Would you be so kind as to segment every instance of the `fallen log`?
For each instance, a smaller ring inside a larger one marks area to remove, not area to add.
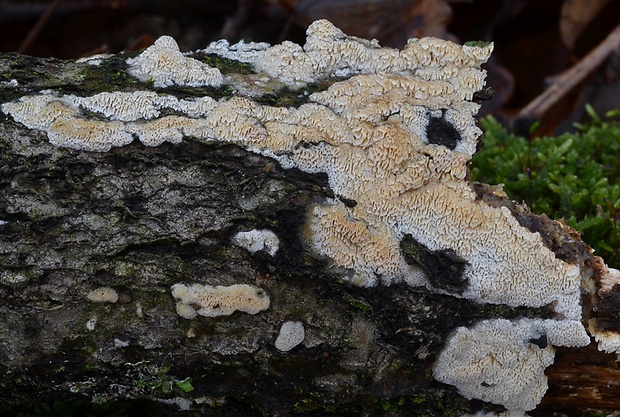
[[[0,285],[0,362],[4,375],[0,396],[9,413],[61,399],[132,408],[136,404],[164,414],[182,410],[189,415],[462,415],[484,411],[488,415],[548,415],[551,410],[570,415],[617,409],[617,277],[570,228],[509,200],[500,188],[469,182],[466,170],[481,132],[475,125],[473,95],[484,87],[482,64],[493,50],[489,43],[459,45],[436,39],[411,40],[402,51],[380,47],[376,42],[349,37],[324,20],[310,25],[306,46],[216,42],[189,55],[181,54],[173,39],[165,36],[139,55],[101,56],[75,62],[5,54],[0,57],[3,78],[0,93]],[[604,354],[589,344],[594,339]]]

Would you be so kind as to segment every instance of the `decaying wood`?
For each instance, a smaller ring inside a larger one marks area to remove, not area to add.
[[[433,380],[432,367],[448,336],[459,326],[468,326],[482,319],[552,316],[548,308],[512,308],[502,305],[482,304],[402,284],[376,288],[359,288],[343,282],[325,260],[308,251],[304,239],[304,222],[311,205],[334,197],[324,175],[283,169],[272,160],[230,144],[206,143],[191,139],[151,148],[136,143],[100,154],[52,147],[43,133],[27,129],[5,115],[0,115],[0,296],[0,362],[4,376],[0,388],[0,399],[6,410],[16,411],[60,399],[116,404],[126,401],[148,401],[149,407],[169,414],[185,408],[187,415],[435,415],[460,415],[481,410],[502,411],[502,407],[464,399],[454,387]],[[619,410],[616,355],[604,355],[591,346],[586,350],[559,348],[555,365],[548,371],[550,391],[532,416],[544,416],[555,410],[570,416],[598,410]],[[186,282],[205,282],[228,285],[242,282],[262,287],[273,300],[269,309],[254,316],[238,312],[230,316],[187,320],[176,314],[170,286]],[[90,94],[95,81],[84,75],[87,64],[4,55],[0,59],[0,68],[18,84],[4,83],[0,89],[0,103],[12,100],[31,90],[54,88]],[[587,248],[543,217],[531,215],[526,208],[496,196],[491,188],[478,186],[479,197],[519,213],[530,226],[551,240],[571,245],[566,256],[586,256]],[[280,249],[274,258],[264,251],[252,254],[230,242],[238,231],[264,228],[274,231],[280,238]],[[303,320],[306,334],[303,344],[286,353],[273,347],[283,321]],[[111,287],[119,294],[116,302],[93,302],[87,294],[101,287]]]

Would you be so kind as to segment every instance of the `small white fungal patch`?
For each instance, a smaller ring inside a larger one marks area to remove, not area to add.
[[[198,87],[203,86],[210,86],[219,87],[224,80],[220,71],[192,58],[186,57],[181,53],[175,40],[169,36],[162,36],[157,41],[138,56],[127,60],[129,73],[142,81],[148,81],[152,80],[155,87],[184,86]]]
[[[89,65],[95,66],[99,66],[105,59],[107,59],[112,55],[108,54],[94,54],[96,55],[91,55],[86,57],[80,58],[75,61],[78,63],[85,63]]]
[[[229,315],[236,311],[240,311],[252,314],[256,314],[269,308],[270,304],[270,300],[268,294],[261,288],[245,284],[237,284],[229,286],[214,286],[199,284],[194,284],[187,286],[183,284],[176,284],[171,287],[173,296],[177,301],[176,306],[176,310],[179,315],[187,319],[192,319],[199,315],[209,317],[213,317]]]
[[[97,317],[92,317],[86,322],[85,326],[87,330],[92,331],[95,329],[96,325],[98,320]]]
[[[130,342],[121,340],[122,339],[115,338],[114,341],[114,347],[118,349],[119,348],[124,348],[129,346],[130,344]]]
[[[88,300],[93,302],[104,303],[116,303],[118,300],[118,293],[113,288],[109,287],[100,287],[96,289],[89,292],[87,296]]]
[[[302,322],[298,321],[287,321],[282,325],[274,346],[282,352],[287,352],[302,343],[305,337],[305,330]]]
[[[194,400],[181,397],[175,397],[173,398],[159,398],[155,400],[168,405],[176,405],[180,411],[191,411]]]
[[[237,43],[232,45],[225,39],[221,39],[213,42],[206,48],[199,51],[206,54],[215,54],[222,57],[235,60],[246,63],[252,63],[259,60],[261,53],[269,48],[270,44],[263,42],[247,42],[243,40]]]
[[[254,230],[243,232],[239,232],[232,238],[232,243],[236,245],[244,248],[253,254],[259,251],[263,250],[270,254],[273,258],[279,249],[279,240],[276,234],[267,229],[260,229],[262,230],[252,229]]]
[[[4,220],[0,220],[0,226],[4,225],[9,223],[9,222]]]
[[[580,322],[565,320],[522,319],[517,321],[497,319],[483,321],[470,328],[460,327],[449,339],[434,366],[434,377],[439,381],[456,386],[461,394],[468,399],[476,398],[485,401],[505,406],[508,410],[521,410],[526,411],[534,409],[543,397],[547,389],[547,378],[544,373],[545,368],[552,364],[555,352],[552,346],[584,346],[589,344],[589,338]]]

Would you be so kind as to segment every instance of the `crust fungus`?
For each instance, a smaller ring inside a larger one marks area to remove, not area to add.
[[[298,321],[287,321],[281,326],[280,331],[274,345],[279,350],[283,352],[288,352],[303,342],[305,335],[305,330],[302,322]]]
[[[270,304],[270,300],[268,294],[261,288],[245,284],[237,284],[229,286],[214,286],[199,284],[194,284],[187,286],[183,284],[176,284],[171,287],[172,295],[177,301],[176,306],[176,310],[179,315],[187,319],[192,319],[199,315],[209,317],[213,317],[229,315],[236,311],[240,311],[252,314],[256,314],[269,308]]]
[[[297,109],[262,105],[246,97],[181,99],[154,92],[108,93],[83,98],[46,92],[1,105],[2,111],[28,127],[46,132],[52,144],[90,151],[104,151],[130,143],[135,137],[150,146],[191,136],[199,140],[230,142],[277,160],[285,168],[326,173],[335,199],[313,207],[308,214],[308,243],[317,254],[330,258],[336,268],[349,270],[350,282],[365,287],[402,282],[482,303],[504,304],[515,307],[552,307],[556,319],[551,323],[522,320],[513,323],[505,320],[484,322],[469,329],[459,329],[449,342],[434,371],[438,379],[455,385],[469,398],[479,398],[521,410],[534,408],[547,388],[543,371],[553,359],[553,345],[587,345],[582,323],[581,279],[588,274],[577,264],[559,259],[538,232],[523,227],[507,207],[491,205],[478,197],[473,185],[467,179],[467,170],[481,132],[473,119],[480,106],[473,102],[474,93],[483,89],[486,72],[481,67],[493,50],[493,44],[460,45],[434,38],[411,39],[402,50],[380,47],[378,43],[348,36],[323,19],[310,25],[304,47],[287,42],[277,45],[216,42],[202,52],[214,53],[252,65],[257,74],[221,77],[220,72],[181,54],[172,38],[163,37],[138,57],[128,60],[131,74],[143,80],[153,79],[156,87],[175,85],[219,85],[226,82],[232,91],[245,91],[253,84],[296,88],[317,81],[327,81],[328,89],[303,96],[304,102]],[[269,297],[258,288],[247,285],[224,287],[178,284],[172,287],[179,315],[188,318],[229,314],[236,310],[254,313],[269,307]],[[617,337],[600,315],[590,319],[590,327],[605,350],[618,350]],[[614,305],[619,288],[615,282],[595,288],[593,297]],[[238,244],[251,249],[263,247],[271,252],[275,246],[246,236],[237,236]],[[600,283],[612,273],[600,266]],[[463,346],[472,346],[472,352],[463,351]]]
[[[220,71],[192,58],[186,57],[181,53],[175,40],[169,36],[162,36],[151,46],[135,58],[127,59],[128,72],[135,77],[143,81],[152,81],[155,87],[168,87],[173,85],[197,87],[202,86],[212,86],[217,87],[222,84],[223,78]]]
[[[254,229],[246,232],[239,232],[233,237],[232,242],[236,245],[244,248],[253,254],[259,251],[263,250],[270,254],[273,258],[279,249],[279,239],[272,231],[265,229],[258,230]]]
[[[580,322],[572,321],[541,320],[523,319],[516,321],[498,319],[483,321],[470,328],[460,327],[452,335],[435,363],[434,376],[437,380],[456,386],[461,394],[467,398],[475,398],[502,405],[511,410],[532,410],[537,406],[547,390],[547,378],[544,373],[545,368],[553,363],[554,351],[553,346],[583,346],[589,344],[589,338]]]
[[[96,289],[91,291],[87,295],[88,300],[93,302],[104,303],[116,303],[119,298],[117,291],[110,287],[100,287]]]

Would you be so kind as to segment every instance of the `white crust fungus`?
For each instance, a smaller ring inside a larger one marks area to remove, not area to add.
[[[110,287],[100,287],[96,289],[91,291],[87,295],[88,300],[93,302],[104,303],[116,303],[119,298],[117,291]]]
[[[169,36],[163,36],[138,56],[127,60],[128,72],[135,77],[143,81],[152,81],[155,87],[168,87],[173,85],[194,87],[203,86],[212,86],[217,87],[222,84],[223,78],[220,71],[192,58],[186,57],[181,53],[175,40]]]
[[[279,350],[283,352],[287,352],[302,343],[305,337],[305,330],[302,322],[298,321],[287,321],[281,325],[280,331],[274,345]]]
[[[194,284],[187,286],[183,284],[176,284],[171,287],[173,297],[177,300],[176,306],[176,310],[179,315],[187,319],[192,319],[199,315],[209,317],[213,317],[229,315],[236,311],[240,311],[252,314],[256,314],[269,308],[270,304],[270,300],[268,294],[262,289],[255,286],[244,284],[236,284],[229,286],[215,286],[199,284]]]
[[[263,250],[270,254],[273,258],[279,249],[279,240],[276,234],[267,229],[258,230],[254,229],[253,230],[244,232],[238,232],[233,238],[231,243],[244,248],[253,254],[259,251]]]
[[[502,405],[511,410],[532,410],[537,406],[547,389],[547,378],[544,373],[545,368],[553,363],[554,351],[553,346],[583,346],[589,344],[589,339],[580,322],[533,319],[523,319],[516,321],[497,319],[483,321],[470,328],[461,327],[450,337],[435,363],[434,376],[438,381],[456,386],[461,394],[468,399],[475,398]]]
[[[87,330],[92,331],[95,329],[96,325],[98,320],[96,316],[91,318],[86,322],[85,326]]]
[[[226,141],[275,159],[285,168],[326,173],[336,199],[310,209],[307,231],[309,245],[317,254],[331,258],[335,267],[351,270],[350,280],[361,287],[404,282],[480,302],[529,307],[552,306],[558,319],[552,323],[529,321],[491,321],[458,330],[440,357],[434,373],[439,380],[456,385],[466,397],[483,399],[516,409],[532,409],[547,389],[543,369],[554,360],[551,346],[543,349],[526,342],[536,328],[544,332],[550,344],[582,346],[588,343],[581,320],[579,267],[560,260],[546,247],[540,235],[521,226],[506,207],[493,207],[478,198],[465,176],[481,132],[473,119],[480,106],[472,102],[474,93],[484,87],[485,71],[479,66],[489,58],[493,45],[465,46],[434,38],[411,39],[402,50],[380,47],[378,43],[348,36],[324,19],[310,25],[304,47],[288,42],[276,45],[216,42],[204,51],[251,64],[259,74],[226,76],[233,91],[248,91],[248,85],[273,83],[294,88],[319,80],[328,81],[329,88],[306,96],[307,102],[297,108],[269,107],[240,96],[215,100],[209,97],[181,100],[173,96],[149,92],[102,93],[91,97],[62,96],[49,91],[3,104],[0,109],[28,127],[44,131],[52,144],[88,151],[103,151],[130,143],[135,138],[152,147],[167,141],[177,143],[187,136],[207,141]],[[136,58],[128,60],[131,74],[143,80],[152,80],[157,88],[173,85],[219,85],[224,82],[219,71],[182,55],[172,37],[163,37]],[[236,310],[254,313],[268,308],[270,298],[258,288],[247,285],[224,287],[178,284],[172,287],[179,315],[188,318],[229,314]],[[412,261],[400,252],[405,237],[434,254],[447,254],[461,264],[463,288],[458,291],[440,285],[441,276],[430,279],[424,262]],[[265,230],[236,235],[234,242],[252,251],[263,248],[274,255],[277,245]],[[617,340],[599,333],[598,339],[606,350],[617,350]]]

